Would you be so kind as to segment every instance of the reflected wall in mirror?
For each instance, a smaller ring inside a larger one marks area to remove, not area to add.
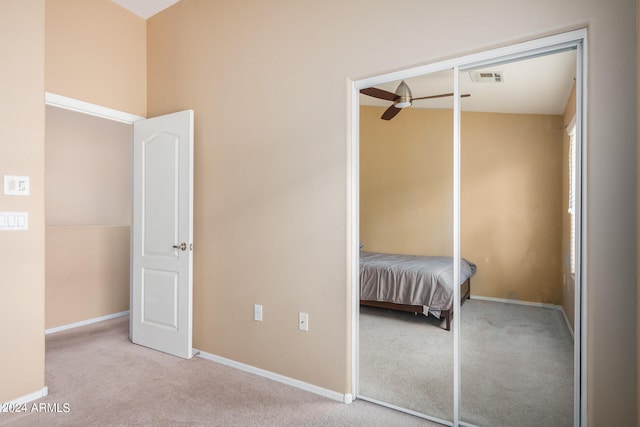
[[[391,99],[379,99],[380,91],[367,91],[375,96],[360,94],[360,241],[363,246],[360,253],[360,300],[394,302],[392,306],[381,307],[361,306],[359,322],[359,372],[360,396],[419,413],[438,420],[453,420],[453,331],[446,331],[446,323],[440,310],[452,306],[452,288],[432,277],[444,269],[452,274],[453,222],[453,96],[431,97],[453,92],[453,70],[405,79],[413,98],[410,106],[400,109],[391,107],[399,80],[375,87],[386,92],[380,95]],[[413,308],[402,307],[398,304],[431,308],[432,315],[414,314]]]
[[[572,269],[572,215],[570,207],[571,160],[570,139],[567,130],[575,113],[576,50],[567,51],[459,72],[460,91],[472,93],[472,97],[461,101],[461,253],[478,262],[478,274],[474,277],[471,300],[462,307],[460,338],[460,358],[461,380],[460,419],[477,425],[506,426],[540,425],[571,426],[574,422],[574,346],[572,329],[574,324],[574,277]]]

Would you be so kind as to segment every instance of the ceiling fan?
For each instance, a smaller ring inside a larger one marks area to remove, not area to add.
[[[452,96],[455,94],[449,93],[420,97],[413,97],[409,86],[402,80],[394,93],[381,89],[373,87],[362,89],[361,88],[360,93],[376,98],[386,100],[393,101],[393,104],[385,111],[381,117],[384,120],[390,120],[394,117],[404,108],[411,106],[414,100],[418,100],[438,98]],[[469,97],[471,94],[462,94],[461,97]]]

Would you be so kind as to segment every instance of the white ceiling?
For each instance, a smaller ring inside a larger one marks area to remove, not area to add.
[[[472,71],[501,71],[503,75],[503,83],[473,83],[469,71],[460,71],[460,93],[469,93],[470,97],[461,99],[461,109],[465,111],[475,111],[532,114],[552,114],[557,115],[563,113],[574,82],[576,67],[576,51],[572,50],[554,54],[486,67]],[[411,78],[405,80],[411,89],[413,96],[418,97],[453,92],[453,70]],[[412,108],[452,108],[453,102],[452,97],[438,99],[414,101]],[[391,106],[391,101],[380,100],[360,94],[360,103],[364,105]],[[395,81],[375,86],[394,93],[399,82]]]
[[[180,0],[112,0],[112,1],[146,20],[150,17],[171,6]]]

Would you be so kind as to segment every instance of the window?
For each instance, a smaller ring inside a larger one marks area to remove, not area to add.
[[[576,134],[575,117],[567,128],[569,139],[569,177],[568,208],[568,212],[570,216],[570,273],[575,276],[576,242],[576,223],[575,219],[576,215],[575,202],[576,176]]]

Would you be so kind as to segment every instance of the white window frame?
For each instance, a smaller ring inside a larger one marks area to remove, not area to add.
[[[575,277],[576,265],[576,181],[576,170],[577,164],[576,159],[577,155],[576,150],[577,146],[575,116],[571,121],[567,128],[567,133],[569,137],[569,150],[568,154],[569,170],[569,177],[568,212],[570,216],[570,274]]]

